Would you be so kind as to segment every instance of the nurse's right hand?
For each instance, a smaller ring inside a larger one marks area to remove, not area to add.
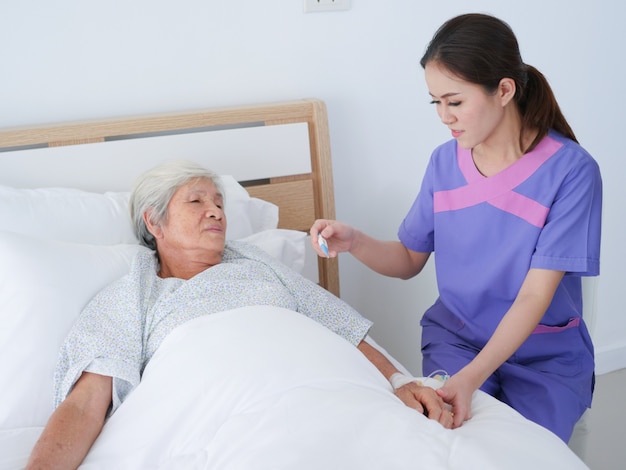
[[[341,252],[349,252],[356,233],[354,228],[347,224],[333,220],[321,219],[317,219],[313,224],[310,230],[311,239],[311,243],[314,249],[319,256],[326,257],[326,255],[323,251],[318,242],[318,236],[322,236],[326,241],[328,248],[328,257],[336,257]]]

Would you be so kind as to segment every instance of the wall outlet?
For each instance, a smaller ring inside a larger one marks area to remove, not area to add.
[[[304,11],[305,13],[349,10],[351,7],[351,0],[304,0]]]

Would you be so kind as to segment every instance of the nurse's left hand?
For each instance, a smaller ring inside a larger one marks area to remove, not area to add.
[[[473,393],[475,389],[456,374],[450,377],[441,388],[437,390],[437,394],[448,404],[452,406],[453,420],[452,428],[457,428],[461,426],[463,422],[471,418],[471,401]]]

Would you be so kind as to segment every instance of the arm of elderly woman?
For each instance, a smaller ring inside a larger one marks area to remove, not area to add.
[[[53,413],[34,448],[27,466],[26,470],[62,468],[77,468],[83,460],[102,429],[105,417],[112,398],[112,378],[102,375],[84,372],[68,396]]]
[[[452,427],[453,420],[453,416],[448,410],[444,402],[432,388],[420,385],[415,382],[410,382],[396,389],[395,393],[402,401],[406,406],[416,409],[419,413],[427,414],[429,418],[438,422],[448,429]],[[361,341],[357,347],[377,368],[389,381],[393,374],[399,372],[395,366],[377,349],[372,346],[365,341]]]

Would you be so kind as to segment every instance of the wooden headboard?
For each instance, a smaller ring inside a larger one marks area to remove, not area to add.
[[[91,144],[139,137],[143,139],[155,136],[188,134],[216,130],[268,127],[286,124],[303,123],[308,127],[308,144],[310,152],[310,172],[275,176],[266,176],[240,181],[252,196],[270,201],[279,207],[279,228],[308,231],[315,218],[335,218],[334,197],[331,156],[326,108],[322,101],[314,99],[298,100],[274,103],[204,109],[191,111],[65,123],[27,127],[0,129],[0,183],[13,184],[5,176],[24,171],[24,164],[15,163],[21,155],[36,149],[40,158],[46,154],[40,150],[71,146],[87,147]],[[339,296],[338,259],[320,259],[318,263],[319,284]],[[32,168],[31,172],[37,172],[38,168]]]

